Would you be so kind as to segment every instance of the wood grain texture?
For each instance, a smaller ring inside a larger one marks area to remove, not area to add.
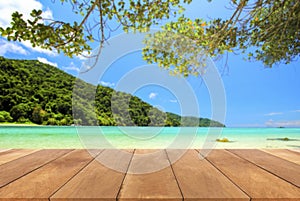
[[[128,200],[132,201],[139,200],[155,201],[156,200],[173,201],[182,200],[182,196],[174,175],[171,168],[165,150],[136,150],[129,168],[128,172],[125,178],[117,200]],[[139,174],[131,174],[133,173],[141,173]]]
[[[300,187],[300,166],[292,162],[283,159],[278,157],[259,150],[245,150],[241,149],[237,150],[231,149],[227,151],[229,151],[255,164],[272,173],[297,186],[298,187]]]
[[[227,178],[219,171],[205,159],[200,159],[197,152],[194,150],[190,150],[185,153],[182,158],[173,164],[173,169],[181,190],[183,194],[184,200],[203,200],[218,201],[227,200],[246,201],[251,199],[237,187]],[[171,159],[172,155],[176,155],[176,150],[167,150],[167,153]]]
[[[23,149],[11,149],[9,150],[2,150],[0,153],[0,165],[2,165],[3,164],[14,160],[27,155],[37,151],[39,150]]]
[[[133,155],[133,150],[87,150],[33,150],[30,154],[26,149],[22,155],[22,150],[7,150],[0,153],[0,160],[15,152],[14,160],[0,165],[0,172],[2,171],[0,182],[14,178],[12,181],[0,188],[0,201],[69,201],[122,200],[131,201],[140,200],[153,201],[162,200],[166,201],[171,200],[228,201],[243,200],[260,201],[300,201],[300,188],[283,178],[283,169],[287,170],[286,177],[290,171],[287,166],[293,163],[287,159],[296,160],[299,153],[288,150],[275,150],[273,154],[269,154],[261,150],[214,150],[203,160],[199,159],[198,154],[193,150],[186,151],[182,150],[135,150]],[[272,172],[269,166],[274,166]],[[170,167],[170,160],[173,164]]]
[[[241,158],[225,150],[214,150],[205,158],[209,161],[221,171],[253,199],[250,200],[273,200],[271,201],[295,200],[300,201],[300,189],[297,187],[289,183],[266,171],[244,159]]]
[[[276,156],[284,159],[295,163],[299,165],[300,165],[300,153],[298,152],[293,151],[285,149],[263,149],[262,151],[269,153]]]
[[[0,200],[12,200],[35,199],[48,201],[48,198],[58,190],[62,186],[83,168],[90,162],[94,159],[86,150],[75,150],[53,161],[33,172],[15,181],[0,189]]]
[[[4,186],[13,181],[29,173],[34,170],[59,157],[71,151],[69,150],[41,150],[17,159],[13,161],[3,164],[0,167],[0,187]],[[27,153],[26,149],[24,153]]]
[[[12,149],[7,149],[3,148],[3,150],[1,147],[0,152],[2,152],[7,151]]]
[[[118,193],[125,175],[124,172],[117,171],[106,166],[100,163],[103,157],[109,157],[110,162],[113,164],[118,164],[121,166],[126,166],[125,173],[133,154],[133,150],[127,154],[123,157],[118,157],[121,155],[113,155],[117,153],[117,152],[106,150],[103,152],[91,163],[73,178],[64,186],[50,198],[51,201],[66,200],[66,201],[77,200],[106,200],[104,201],[116,200]],[[121,169],[119,167],[115,169]]]
[[[294,152],[300,153],[300,149],[299,148],[297,149],[287,149]]]

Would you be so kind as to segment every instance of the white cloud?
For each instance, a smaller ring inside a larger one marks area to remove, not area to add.
[[[170,102],[172,103],[176,103],[179,102],[175,99],[171,99]]]
[[[16,11],[23,14],[24,19],[29,19],[31,18],[30,14],[33,9],[39,10],[43,10],[44,11],[42,15],[43,18],[49,19],[53,19],[52,11],[49,8],[43,9],[43,6],[39,1],[35,0],[0,0],[0,14],[1,12],[0,19],[0,26],[2,27],[6,27],[10,25],[11,17],[12,13]]]
[[[269,127],[300,127],[300,120],[296,120],[284,121],[276,121],[270,120],[266,122],[265,121],[265,125]]]
[[[37,57],[37,60],[40,62],[51,65],[55,67],[58,67],[57,63],[51,62],[46,59],[47,58]]]
[[[115,83],[108,82],[102,81],[100,81],[100,84],[104,86],[111,87],[111,88],[115,86]]]
[[[79,55],[76,56],[76,58],[78,58],[80,60],[86,60],[87,59],[92,55],[87,52],[89,51],[83,51],[83,53]]]
[[[76,66],[75,65],[72,61],[69,66],[65,67],[63,67],[63,70],[68,71],[74,71],[78,73],[79,73],[80,69]]]
[[[264,114],[264,116],[269,116],[282,115],[284,113],[280,112],[272,112],[270,113]]]
[[[31,18],[30,14],[33,9],[39,10],[43,10],[43,12],[42,17],[46,19],[53,19],[53,15],[51,10],[49,8],[43,9],[43,6],[39,1],[35,0],[0,0],[0,14],[1,12],[0,19],[0,26],[5,28],[9,26],[12,18],[11,17],[12,13],[16,11],[23,14],[24,20],[29,19]],[[52,51],[43,49],[40,47],[33,47],[29,41],[22,41],[21,44],[33,51],[46,54],[50,56],[54,56],[58,53],[56,53]]]
[[[1,45],[0,51],[0,55],[4,56],[6,53],[11,52],[9,53],[14,53],[18,54],[27,55],[28,53],[25,49],[16,43],[12,42],[9,42],[5,40],[1,39],[0,40],[0,47]]]
[[[156,98],[158,94],[153,92],[152,91],[149,95],[150,100],[151,99],[155,99]]]
[[[57,54],[56,52],[41,48],[42,47],[33,47],[29,41],[22,41],[21,44],[30,49],[33,51],[46,54],[46,55],[51,56],[56,56]]]
[[[43,19],[48,20],[50,19],[51,21],[53,18],[53,14],[51,10],[49,10],[51,9],[47,7],[46,10],[43,11],[42,16]]]
[[[294,112],[300,112],[300,110],[293,110],[295,111],[291,111]]]

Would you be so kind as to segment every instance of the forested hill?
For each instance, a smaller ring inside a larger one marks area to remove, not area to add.
[[[206,118],[184,117],[182,120],[178,115],[171,113],[164,113],[135,96],[121,92],[117,92],[110,88],[102,86],[93,86],[82,81],[77,82],[76,78],[55,67],[40,62],[35,60],[13,60],[0,57],[0,122],[14,122],[25,123],[29,122],[46,125],[69,125],[73,124],[88,125],[99,125],[112,126],[116,125],[127,126],[190,126],[194,121],[199,122],[199,126],[225,126],[218,122],[210,120]],[[75,119],[73,119],[72,106],[72,95],[75,99]],[[73,93],[73,89],[76,80],[79,92]],[[95,101],[85,101],[86,96],[91,98]],[[93,89],[97,89],[95,96]],[[129,108],[127,106],[129,101]]]

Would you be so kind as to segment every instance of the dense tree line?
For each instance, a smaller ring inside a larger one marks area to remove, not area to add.
[[[187,117],[182,118],[178,115],[171,113],[165,113],[143,101],[139,98],[123,92],[117,92],[111,88],[99,85],[95,86],[89,84],[74,77],[55,67],[32,60],[13,60],[0,57],[0,122],[4,122],[33,123],[47,125],[63,125],[80,124],[80,125],[129,126],[191,126],[194,121],[199,122],[199,126],[223,126],[222,124],[205,118]],[[75,85],[77,89],[73,91]],[[72,106],[72,98],[74,104]]]

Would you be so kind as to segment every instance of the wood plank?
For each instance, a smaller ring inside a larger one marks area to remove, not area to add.
[[[174,175],[170,166],[165,150],[137,150],[135,152],[127,174],[126,175],[119,195],[117,200],[128,200],[133,201],[137,200],[141,201],[142,200],[153,201],[160,200],[169,201],[182,200],[182,196]],[[166,167],[163,169],[160,169],[160,167]],[[131,174],[133,173],[142,173],[140,174]],[[144,172],[148,172],[149,173],[141,174]]]
[[[300,166],[294,163],[280,158],[262,151],[256,149],[254,150],[241,149],[237,150],[233,149],[231,149],[227,151],[229,151],[255,164],[285,180],[297,186],[298,187],[300,187]]]
[[[299,165],[300,165],[300,153],[285,149],[263,149],[263,151],[271,154],[284,159],[295,163]]]
[[[7,149],[3,148],[5,149],[0,149],[0,153],[1,152],[7,151],[12,149]]]
[[[27,155],[37,151],[39,150],[27,149],[9,149],[11,150],[1,151],[0,154],[0,165],[2,165],[3,164],[14,160]]]
[[[129,153],[127,152],[123,155],[116,150],[105,150],[91,163],[73,178],[64,186],[50,198],[51,201],[66,200],[66,201],[77,200],[103,200],[107,201],[112,200],[116,200],[117,196],[123,180],[131,159],[133,154],[133,150]],[[105,165],[101,164],[103,157],[111,162],[115,167],[110,166],[110,168],[106,167]],[[121,172],[116,170],[116,169],[121,170]]]
[[[264,200],[268,199],[273,201],[294,200],[300,200],[300,189],[297,187],[268,172],[253,164],[248,161],[237,156],[225,150],[213,150],[206,158],[229,178],[245,192],[251,197],[251,201],[256,200]]]
[[[189,150],[176,162],[172,166],[184,198],[184,200],[203,200],[216,201],[229,200],[242,201],[251,200],[248,196],[237,187],[227,178],[219,171],[205,159],[200,159],[197,152],[194,150]],[[170,159],[172,162],[172,155],[177,155],[176,151],[177,152],[182,150],[167,150]]]
[[[51,161],[71,151],[72,150],[41,150],[15,160],[1,165],[0,168],[0,187],[2,187],[15,180],[42,166]]]
[[[294,152],[300,153],[300,149],[299,148],[297,149],[287,149]]]
[[[48,198],[58,190],[62,186],[83,168],[90,162],[94,159],[86,150],[75,150],[59,158],[15,181],[5,186],[0,189],[0,201],[18,199],[25,200],[29,200],[33,198],[36,200],[41,200],[48,201]]]

